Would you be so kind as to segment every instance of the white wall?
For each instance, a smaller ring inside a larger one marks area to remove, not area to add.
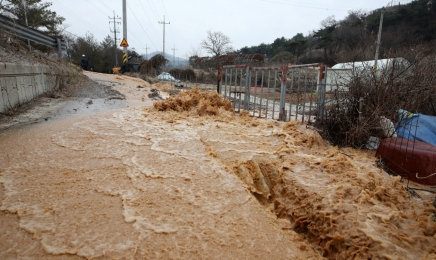
[[[350,69],[336,69],[329,68],[327,69],[326,86],[326,92],[332,92],[336,90],[347,91],[348,91],[348,87],[345,87],[350,81],[352,77],[352,70]],[[319,76],[318,77],[318,88],[320,87]]]

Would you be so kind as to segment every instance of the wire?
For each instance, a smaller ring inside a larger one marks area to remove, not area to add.
[[[82,18],[71,11],[66,7],[58,1],[56,0],[55,1],[67,11],[74,16],[79,20],[88,25],[92,27],[97,30],[106,34],[108,32],[105,32],[102,30],[96,27],[84,20]]]
[[[140,4],[145,14],[145,15],[149,21],[152,27],[156,34],[156,35],[160,35],[159,34],[156,30],[153,25],[154,23],[151,21],[146,12],[145,9],[142,4],[140,0],[139,2]]]
[[[149,4],[157,19],[159,19],[158,12],[152,0],[148,0],[147,1]],[[152,4],[150,4],[150,1],[151,1]]]
[[[294,6],[306,8],[313,9],[328,10],[343,11],[347,12],[350,10],[346,9],[339,9],[327,7],[316,7],[304,5],[293,4],[287,3],[279,2],[268,0],[260,0],[262,1],[277,4],[292,6]]]
[[[277,0],[279,1],[287,3],[289,2],[298,4],[302,4],[306,6],[322,7],[331,8],[338,8],[352,9],[352,8],[341,6],[337,6],[326,4],[313,3],[303,2],[296,1],[290,0]],[[342,10],[344,9],[340,9]]]
[[[167,14],[166,9],[164,3],[164,2],[165,1],[161,0],[162,6],[163,4],[164,12],[165,13]]]
[[[105,15],[108,15],[101,10],[101,9],[96,7],[92,2],[88,0],[89,3],[95,8]]]
[[[80,37],[68,31],[64,30],[63,32],[65,32],[77,38],[78,38]]]
[[[110,11],[112,12],[114,10],[112,10],[108,7],[100,0],[97,0]]]
[[[148,38],[152,44],[155,48],[156,49],[157,49],[153,42],[146,32],[139,20],[136,16],[135,14],[128,3],[127,4],[127,5],[132,13],[136,19],[139,25],[140,25],[143,30],[145,34]],[[135,35],[132,35],[136,38],[142,43],[142,41],[138,39]],[[145,45],[144,43],[143,45]]]

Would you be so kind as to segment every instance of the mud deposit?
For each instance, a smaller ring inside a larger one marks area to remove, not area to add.
[[[207,95],[194,90],[164,101],[155,103],[155,108],[133,108],[102,113],[85,118],[76,118],[61,122],[53,122],[24,131],[6,131],[0,134],[0,259],[25,258],[53,259],[58,258],[217,259],[319,259],[323,256],[332,259],[434,259],[436,223],[432,221],[434,208],[429,202],[410,197],[399,180],[386,174],[375,166],[375,160],[367,154],[352,150],[342,150],[326,145],[317,134],[296,123],[283,123],[250,118],[247,113],[236,114],[213,94]]]

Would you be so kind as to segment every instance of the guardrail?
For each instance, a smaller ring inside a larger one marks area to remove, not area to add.
[[[32,41],[52,48],[57,48],[60,56],[62,56],[62,51],[66,49],[65,42],[58,38],[51,37],[40,31],[18,24],[9,18],[4,16],[0,16],[0,27],[9,32],[17,36],[18,37]]]

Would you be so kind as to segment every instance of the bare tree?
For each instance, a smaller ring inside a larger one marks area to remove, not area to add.
[[[216,56],[219,56],[227,53],[231,51],[232,50],[230,38],[219,31],[215,32],[213,32],[209,30],[207,33],[207,38],[202,41],[201,43],[201,47],[207,51],[207,52]]]

